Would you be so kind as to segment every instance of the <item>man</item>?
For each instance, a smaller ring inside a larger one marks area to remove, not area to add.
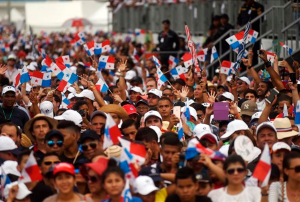
[[[257,106],[255,101],[248,100],[244,102],[243,103],[241,107],[241,111],[240,115],[241,115],[243,121],[249,126],[251,119],[252,115],[256,113],[257,111]]]
[[[10,54],[7,59],[7,71],[5,73],[5,77],[9,79],[10,84],[12,84],[15,80],[16,76],[20,73],[19,72],[15,66],[16,66],[16,63],[17,59],[15,55],[14,54]]]
[[[5,120],[8,122],[10,121],[19,126],[20,126],[22,130],[27,121],[28,123],[29,118],[26,113],[17,106],[15,106],[16,100],[16,91],[14,87],[10,86],[5,86],[7,87],[3,88],[2,95],[2,106],[0,106],[0,116]]]
[[[196,103],[191,105],[194,109],[195,109],[197,113],[198,123],[202,123],[204,118],[206,109],[202,104]]]
[[[136,121],[132,119],[128,119],[123,122],[121,127],[121,131],[125,139],[131,141],[135,141],[135,139],[138,129],[137,123]]]
[[[165,88],[162,92],[162,97],[168,97],[172,102],[176,102],[177,101],[174,94],[172,89],[170,88]]]
[[[174,31],[170,30],[170,22],[167,18],[167,20],[162,21],[163,27],[163,31],[159,33],[158,38],[159,45],[158,46],[161,52],[168,51],[177,51],[179,48],[179,40],[178,36]],[[163,53],[165,54],[161,54],[161,61],[162,65],[168,65],[168,59],[170,55],[169,53]]]
[[[162,118],[158,111],[150,110],[152,111],[147,112],[144,116],[144,122],[146,127],[152,126],[156,126],[161,129],[162,127]]]
[[[123,107],[127,113],[130,119],[134,119],[132,120],[137,121],[138,117],[138,114],[136,110],[135,106],[129,104],[125,104],[124,106],[123,104]]]
[[[252,89],[248,89],[245,93],[245,99],[250,100],[256,102],[257,98],[258,98],[257,95],[256,91]]]
[[[91,130],[86,130],[86,131],[82,133],[80,138],[78,142],[81,147],[83,154],[88,160],[92,160],[92,159],[97,153],[102,152],[103,148],[102,150],[103,145],[101,144],[100,139],[96,132]]]
[[[143,202],[155,202],[155,197],[157,190],[159,190],[154,184],[154,183],[151,177],[147,176],[138,176],[135,180],[133,189],[137,196],[141,198]]]
[[[265,96],[268,91],[268,90],[272,88],[272,84],[271,82],[267,82],[263,81],[258,84],[257,92],[256,90],[258,98],[256,102],[258,107],[258,110],[261,111],[265,108]]]
[[[157,81],[153,78],[154,79],[149,79],[146,83],[146,89],[148,93],[151,89],[157,89]]]
[[[48,153],[44,155],[42,159],[40,159],[39,164],[40,169],[41,173],[43,176],[48,172],[51,167],[52,166],[61,162],[57,154],[55,153]]]
[[[278,98],[277,102],[278,102],[277,112],[280,114],[283,113],[284,107],[285,104],[287,107],[287,111],[288,109],[289,116],[292,116],[291,112],[289,110],[292,105],[292,98],[286,95],[280,95]]]
[[[147,165],[149,166],[151,165],[159,162],[160,152],[160,147],[158,141],[158,135],[152,128],[146,127],[138,130],[136,137],[136,141],[140,141],[144,143],[148,152],[150,150],[151,155],[150,160]]]
[[[163,97],[159,99],[158,104],[158,112],[159,112],[161,116],[163,121],[165,121],[169,122],[170,120],[171,115],[173,107],[173,102],[169,99],[171,98],[165,97]]]
[[[134,103],[137,103],[139,99],[139,98],[143,93],[141,88],[136,86],[134,87],[132,87],[129,91],[129,96],[130,100]]]
[[[91,123],[91,127],[90,129],[94,131],[99,135],[97,136],[101,136],[102,134],[101,130],[102,131],[105,131],[102,129],[104,129],[106,121],[106,114],[104,112],[100,111],[96,111],[91,114],[91,120],[90,118]]]
[[[121,120],[124,121],[128,119],[128,115],[123,107],[120,106],[115,104],[110,104],[103,106],[98,110],[105,112],[105,113],[109,113],[117,125],[119,125],[121,122]]]
[[[89,113],[90,114],[92,114],[94,110],[93,101],[94,103],[95,98],[94,93],[90,90],[86,89],[84,90],[80,93],[75,95],[76,97],[81,98],[88,103]]]
[[[219,26],[219,30],[217,35],[215,35],[214,39],[216,39],[216,37],[220,37],[224,34],[229,30],[235,28],[230,24],[229,23],[229,16],[226,14],[222,14],[220,17],[220,21],[221,25]],[[222,49],[220,51],[222,54],[226,52],[229,48],[229,45],[228,44],[225,40],[221,42],[222,44]]]
[[[137,77],[133,77],[130,82],[131,86],[136,86],[140,88],[141,89],[142,89],[144,88],[143,83],[143,79],[141,77],[135,76]]]
[[[5,123],[0,126],[0,132],[1,136],[7,136],[13,140],[17,146],[20,146],[21,144],[21,134],[19,129],[17,125],[13,123],[9,122],[7,123]]]
[[[55,130],[50,130],[46,135],[44,140],[45,144],[46,153],[56,153],[57,155],[61,155],[63,151],[64,147],[63,148],[64,140],[63,136],[59,131]]]
[[[136,109],[139,115],[140,114],[142,116],[149,111],[149,106],[147,100],[142,99],[138,101],[135,106],[136,106]]]
[[[250,85],[250,80],[246,77],[239,77],[237,80],[237,90],[239,98],[244,98],[244,94],[247,89],[249,89]]]
[[[0,136],[0,164],[4,163],[2,162],[7,160],[16,161],[17,161],[17,157],[20,152],[17,150],[17,146],[16,145],[12,139],[6,136]]]
[[[44,138],[45,140],[45,135],[51,130],[56,128],[57,122],[57,121],[45,115],[41,114],[37,114],[36,116],[28,121],[25,126],[24,129],[25,134],[28,136],[34,145],[33,150],[39,159],[45,152],[46,154],[46,148]]]
[[[218,85],[217,88],[217,94],[218,96],[221,95],[226,92],[229,92],[228,87],[224,85]]]
[[[273,122],[275,129],[276,127],[277,133],[277,137],[278,141],[284,142],[290,146],[294,145],[293,144],[292,142],[293,138],[299,135],[299,132],[293,130],[291,124],[290,120],[286,117],[284,118],[275,118],[274,123]]]
[[[150,89],[152,90],[148,91],[148,103],[151,110],[152,107],[152,109],[157,107],[158,101],[160,97],[161,99],[162,93],[160,90],[154,89]]]
[[[176,194],[171,195],[167,197],[166,202],[194,202],[198,201],[205,202],[211,202],[210,198],[209,198],[205,196],[199,196],[195,194],[197,194],[198,186],[197,180],[195,175],[193,169],[192,169],[188,167],[183,167],[178,170],[175,177],[176,190]]]

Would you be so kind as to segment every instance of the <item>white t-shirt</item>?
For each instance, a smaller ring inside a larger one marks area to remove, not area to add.
[[[266,105],[265,100],[264,98],[262,101],[258,101],[260,100],[258,98],[256,102],[258,111],[263,111]]]
[[[283,187],[284,195],[284,200],[282,201],[282,183],[280,182],[274,182],[270,185],[269,192],[269,196],[268,198],[270,202],[273,201],[280,202],[289,202],[288,198],[287,197],[286,186],[286,182],[284,182],[284,189]]]
[[[240,193],[236,195],[231,195],[227,194],[227,187],[223,187],[223,188],[216,189],[209,192],[208,197],[211,198],[212,202],[260,202],[261,200],[261,189],[258,187],[244,187],[244,190]]]

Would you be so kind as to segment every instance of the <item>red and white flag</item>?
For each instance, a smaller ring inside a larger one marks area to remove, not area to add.
[[[199,64],[198,63],[196,49],[194,44],[192,40],[191,41],[191,36],[189,28],[186,24],[185,26],[185,30],[188,41],[188,45],[190,52],[192,56],[192,60],[195,67],[198,72],[200,72]]]
[[[147,152],[145,146],[141,144],[131,142],[126,140],[119,137],[119,140],[121,144],[124,149],[126,148],[133,156],[134,161],[141,166],[145,161],[146,156]]]
[[[260,159],[254,170],[253,175],[253,177],[258,179],[261,183],[262,181],[261,187],[264,187],[268,184],[271,172],[271,159],[268,144],[266,143]]]
[[[93,41],[91,41],[87,43],[85,45],[84,43],[84,48],[87,53],[89,56],[93,56],[94,54],[95,46],[95,42]]]
[[[103,149],[109,148],[108,147],[118,143],[119,142],[118,137],[121,137],[121,133],[118,127],[118,126],[113,119],[109,113],[108,112],[107,116],[104,133],[104,136]]]
[[[70,63],[71,64],[69,55],[63,55],[65,56],[61,56],[55,59],[56,63],[57,62],[63,63],[66,67],[70,67]]]
[[[43,179],[41,173],[41,172],[34,156],[33,152],[31,152],[23,170],[22,169],[21,175],[19,179],[19,182],[27,183],[28,182],[41,181]]]
[[[198,60],[202,62],[205,62],[206,61],[208,48],[207,48],[200,50],[197,55]]]
[[[229,75],[232,70],[233,72],[233,68],[235,63],[233,63],[229,61],[223,60],[225,61],[222,61],[220,72],[222,74],[224,74]]]
[[[193,64],[192,59],[192,55],[190,53],[186,53],[182,56],[182,60],[184,61],[184,66],[187,68]]]
[[[274,63],[275,55],[275,53],[269,52],[266,51],[267,59],[269,61],[272,63]]]

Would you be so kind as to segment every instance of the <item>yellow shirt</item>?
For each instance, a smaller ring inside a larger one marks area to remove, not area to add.
[[[155,198],[155,202],[165,202],[166,199],[168,195],[167,193],[167,189],[165,188],[160,189],[162,190],[157,191]]]

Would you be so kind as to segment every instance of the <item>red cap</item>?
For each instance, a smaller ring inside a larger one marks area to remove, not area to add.
[[[126,111],[128,115],[135,114],[137,114],[136,108],[132,105],[128,104],[124,105],[123,107]]]
[[[57,173],[64,172],[71,174],[71,175],[75,175],[75,169],[73,165],[68,163],[63,162],[61,163],[60,163],[56,165],[55,166],[53,171],[53,175],[56,175]]]
[[[96,162],[85,164],[85,167],[88,167],[95,171],[98,175],[102,175],[103,173],[106,169],[108,165],[109,159],[104,157],[100,157]],[[86,172],[86,168],[85,170],[83,166],[82,169],[80,171],[83,176],[87,174]]]

